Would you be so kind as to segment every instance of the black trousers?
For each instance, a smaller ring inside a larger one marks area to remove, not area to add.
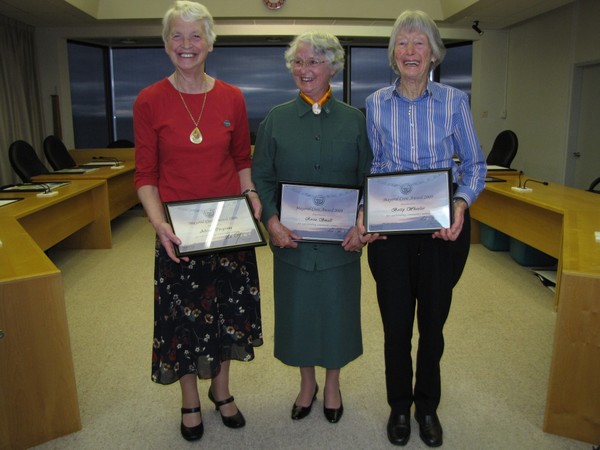
[[[386,375],[387,400],[393,412],[409,414],[413,402],[418,415],[432,414],[436,412],[441,396],[440,362],[444,348],[443,328],[449,313],[453,289],[462,274],[468,255],[470,243],[470,216],[467,208],[461,234],[455,242],[432,238],[430,234],[391,235],[385,240],[379,240],[369,245],[368,252],[369,266],[376,283],[378,301],[383,323],[385,342],[384,347]],[[413,366],[411,354],[411,343],[416,312],[419,333],[414,390],[413,385]]]

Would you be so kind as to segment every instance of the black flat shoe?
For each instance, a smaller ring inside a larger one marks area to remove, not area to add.
[[[224,400],[220,401],[216,401],[213,396],[210,387],[208,393],[208,398],[213,402],[215,406],[215,410],[218,410],[221,416],[224,425],[230,428],[240,428],[245,426],[246,422],[244,417],[238,408],[237,413],[232,416],[224,416],[220,411],[220,407],[234,401],[234,397],[232,396]]]
[[[311,411],[312,406],[316,398],[318,391],[318,385],[316,385],[314,394],[310,404],[308,407],[299,406],[294,402],[291,414],[291,418],[294,420],[298,420],[302,419],[308,415]]]
[[[403,446],[407,444],[410,438],[411,431],[410,420],[410,414],[401,414],[392,412],[390,415],[387,426],[387,433],[390,443],[396,445]]]
[[[324,405],[323,408],[324,414],[327,420],[331,423],[338,423],[342,416],[344,411],[341,393],[341,390],[340,392],[340,407],[338,408],[326,408]]]
[[[417,416],[415,413],[415,418],[419,424],[420,436],[423,442],[430,447],[440,447],[443,443],[443,432],[441,424],[436,414],[429,415]]]
[[[182,418],[180,430],[183,438],[189,441],[193,441],[198,440],[203,436],[204,428],[203,422],[196,426],[192,427],[188,427],[183,424],[183,418]],[[181,415],[201,412],[201,407],[196,407],[194,408],[181,408]]]

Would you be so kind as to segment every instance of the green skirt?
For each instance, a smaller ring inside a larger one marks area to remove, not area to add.
[[[341,368],[362,354],[362,342],[360,312],[360,297],[361,281],[360,260],[342,266],[320,271],[306,271],[274,258],[275,333],[274,350],[275,357],[287,365],[301,367],[319,366],[330,369]]]

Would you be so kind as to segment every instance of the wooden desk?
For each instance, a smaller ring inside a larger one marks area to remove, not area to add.
[[[122,165],[122,169],[112,169],[109,167],[102,167],[87,173],[81,174],[39,175],[31,178],[33,182],[49,182],[59,180],[103,180],[107,182],[109,211],[111,220],[120,215],[139,203],[139,201],[134,184],[134,179],[135,165],[133,161],[125,161]]]
[[[594,232],[600,231],[600,195],[552,183],[547,186],[532,183],[533,192],[525,193],[514,192],[511,188],[519,182],[515,177],[506,177],[506,182],[488,183],[485,189],[470,209],[476,236],[479,221],[484,223],[559,259],[555,297],[557,316],[544,423],[544,431],[595,444],[600,442],[600,244],[596,241]]]
[[[82,248],[108,248],[112,246],[106,182],[101,180],[79,180],[57,188],[58,195],[38,198],[35,192],[0,192],[0,198],[24,198],[17,202],[0,207],[0,328],[4,334],[0,341],[0,448],[24,449],[82,429],[81,425],[61,274],[43,251],[54,245]]]
[[[0,216],[0,300],[0,328],[4,334],[0,341],[0,359],[2,365],[0,376],[0,449],[24,449],[81,429],[80,416],[61,274],[27,232],[14,217]]]
[[[112,248],[112,242],[108,203],[107,185],[104,181],[96,180],[81,180],[58,188],[56,196],[38,198],[35,193],[0,193],[0,198],[13,197],[23,197],[24,200],[4,206],[0,210],[0,216],[6,216],[15,218],[43,251],[59,243],[63,246],[71,248]]]

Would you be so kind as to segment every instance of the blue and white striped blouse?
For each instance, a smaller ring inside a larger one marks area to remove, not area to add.
[[[459,185],[454,196],[463,198],[470,206],[484,188],[486,171],[485,158],[481,150],[474,128],[467,95],[458,89],[438,83],[430,81],[423,95],[413,100],[401,96],[397,90],[399,78],[394,85],[380,89],[369,96],[366,101],[367,131],[374,157],[370,173],[383,173],[444,168],[452,168],[453,181]],[[460,165],[453,161],[454,156],[460,160]]]

